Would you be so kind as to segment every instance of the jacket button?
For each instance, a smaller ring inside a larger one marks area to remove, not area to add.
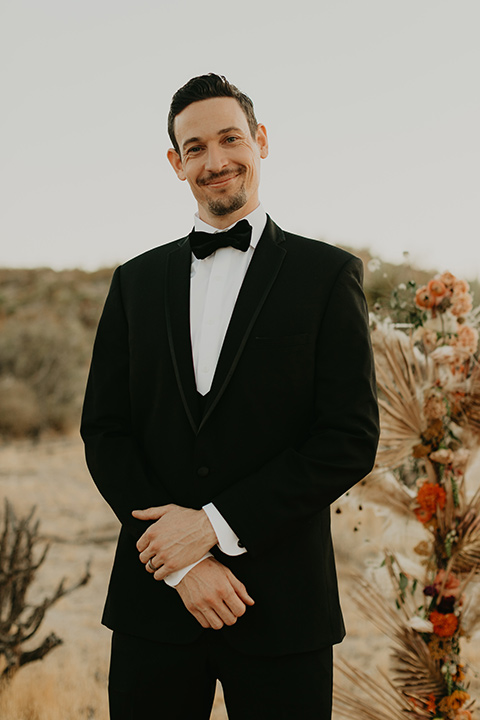
[[[197,475],[201,477],[206,477],[209,473],[209,468],[205,466],[202,466],[197,469]]]

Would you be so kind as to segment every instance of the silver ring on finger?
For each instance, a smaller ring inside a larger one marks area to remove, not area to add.
[[[156,572],[157,568],[152,564],[152,560],[151,557],[148,561],[147,565],[152,572]]]

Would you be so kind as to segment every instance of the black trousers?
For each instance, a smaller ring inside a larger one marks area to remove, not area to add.
[[[217,679],[222,683],[229,720],[331,720],[332,686],[332,647],[312,652],[276,657],[248,656],[232,649],[225,641],[222,632],[206,630],[196,642],[186,645],[160,644],[118,633],[113,633],[109,686],[110,720],[209,720],[212,707]]]

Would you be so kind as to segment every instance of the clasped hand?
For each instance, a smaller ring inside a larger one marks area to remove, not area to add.
[[[162,580],[169,574],[198,561],[217,543],[217,537],[206,514],[203,510],[198,511],[171,504],[165,506],[133,511],[132,515],[141,520],[154,521],[137,542],[140,560],[156,580]],[[224,624],[233,625],[245,612],[247,605],[252,606],[254,602],[243,585],[228,568],[213,558],[208,557],[191,569],[178,584],[176,588],[186,608],[204,628],[221,629]]]
[[[139,558],[156,580],[162,580],[171,573],[198,561],[217,543],[217,537],[207,516],[203,510],[196,510],[175,505],[168,505],[133,511],[132,515],[139,520],[154,521],[140,538],[136,546],[139,552]]]

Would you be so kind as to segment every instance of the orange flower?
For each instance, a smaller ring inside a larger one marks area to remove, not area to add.
[[[445,296],[447,292],[447,289],[445,285],[441,280],[437,279],[433,279],[429,281],[427,286],[427,290],[430,295],[434,297],[434,301],[437,306]]]
[[[461,706],[471,697],[467,692],[459,690],[455,690],[450,696],[444,697],[440,703],[439,709],[444,712],[448,712],[450,710],[460,710]]]
[[[457,630],[459,621],[457,616],[452,613],[444,614],[435,610],[430,613],[429,618],[434,627],[434,633],[440,637],[452,637]]]
[[[415,298],[415,302],[417,306],[425,308],[433,308],[435,305],[435,296],[431,294],[426,286],[423,286],[417,290]]]
[[[428,523],[436,512],[437,505],[441,509],[445,508],[446,496],[445,489],[439,485],[428,482],[425,482],[418,491],[417,498],[417,502],[420,507],[414,510],[417,517],[422,523]]]
[[[428,697],[427,711],[431,712],[435,712],[436,710],[436,702],[435,697],[432,693]]]

